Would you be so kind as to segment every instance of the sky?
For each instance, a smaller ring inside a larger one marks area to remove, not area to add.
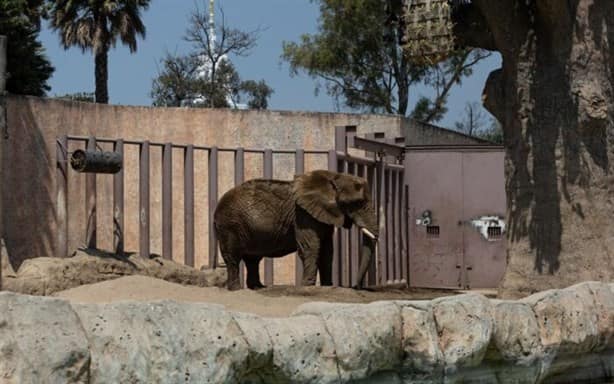
[[[317,81],[303,74],[291,77],[287,64],[280,60],[283,41],[298,41],[303,33],[317,33],[319,12],[317,3],[309,0],[216,0],[216,11],[219,19],[219,6],[223,9],[227,26],[249,31],[262,28],[256,48],[246,57],[230,57],[242,79],[264,80],[275,90],[269,101],[269,109],[332,112],[353,112],[337,103],[323,91],[316,95],[315,88]],[[138,41],[138,51],[131,55],[128,48],[118,44],[109,54],[109,92],[111,104],[138,105],[151,105],[150,91],[152,80],[158,72],[160,60],[166,52],[183,53],[190,51],[190,45],[183,40],[189,15],[196,5],[204,9],[209,1],[196,0],[152,0],[149,9],[142,14],[147,29],[146,38]],[[94,61],[91,52],[82,53],[79,48],[64,49],[59,45],[59,36],[44,25],[40,37],[55,70],[50,82],[50,96],[94,91]],[[439,125],[452,128],[455,122],[461,119],[467,102],[480,102],[482,90],[489,72],[501,66],[500,56],[496,54],[476,65],[473,76],[464,80],[462,86],[455,86],[450,96],[448,104],[449,111]],[[410,105],[416,101],[420,95],[430,95],[429,89],[423,86],[411,88]]]

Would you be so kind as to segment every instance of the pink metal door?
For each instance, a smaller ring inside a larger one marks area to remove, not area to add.
[[[415,287],[458,288],[462,286],[462,259],[463,245],[462,230],[458,225],[458,221],[462,214],[462,179],[462,154],[458,152],[418,151],[409,151],[406,155],[406,167],[408,173],[409,203],[409,255],[410,285]],[[430,220],[425,221],[425,215],[430,212]]]
[[[505,229],[505,223],[500,221],[497,223],[495,218],[505,219],[506,203],[504,169],[504,151],[489,151],[487,152],[463,152],[463,200],[464,274],[464,285],[468,288],[492,288],[497,287],[502,278],[506,266]],[[492,220],[479,220],[486,217]]]

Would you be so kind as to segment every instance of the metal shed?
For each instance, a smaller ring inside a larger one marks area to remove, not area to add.
[[[504,147],[483,145],[464,146],[407,146],[405,155],[406,181],[409,197],[409,285],[416,287],[451,288],[492,288],[498,286],[506,267],[505,233],[506,229],[505,217],[506,203],[504,169]]]

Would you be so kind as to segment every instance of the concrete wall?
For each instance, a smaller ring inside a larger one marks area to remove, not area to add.
[[[403,131],[411,132],[405,119],[397,116],[322,113],[161,108],[103,105],[27,97],[10,96],[7,101],[9,139],[5,143],[2,191],[5,210],[2,215],[7,246],[13,265],[18,266],[26,258],[55,255],[56,239],[56,138],[60,135],[94,135],[98,137],[165,142],[226,147],[289,149],[299,148],[328,150],[333,147],[334,127],[340,125],[357,125],[359,136],[371,132],[384,132],[391,137],[400,136]],[[207,152],[196,152],[195,157],[195,256],[197,268],[207,263],[208,236],[207,193]],[[125,250],[138,251],[138,146],[128,146],[125,150]],[[85,244],[85,177],[69,169],[68,179],[69,229],[68,247],[71,252]],[[183,262],[183,152],[178,149],[173,151],[173,259]],[[108,175],[97,176],[98,248],[112,249],[112,177]],[[151,252],[161,254],[161,149],[151,148]],[[219,157],[219,196],[233,186],[234,163],[231,152]],[[276,283],[293,283],[294,258],[288,257],[275,261]],[[274,178],[292,179],[294,162],[292,155],[282,155],[274,157]],[[245,179],[260,177],[262,173],[262,155],[249,153],[245,160]],[[326,167],[326,157],[313,155],[306,158],[306,170]],[[429,133],[433,141],[441,137],[451,140],[455,136],[446,131],[444,135]],[[420,137],[426,137],[428,129],[420,128]],[[72,143],[69,152],[82,145]]]

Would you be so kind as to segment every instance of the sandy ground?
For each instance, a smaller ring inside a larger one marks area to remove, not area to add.
[[[78,303],[104,303],[129,300],[136,300],[140,301],[169,299],[186,302],[204,302],[222,304],[229,310],[253,313],[270,317],[279,317],[288,315],[301,304],[313,301],[348,302],[364,303],[381,300],[415,300],[428,299],[453,294],[453,291],[418,289],[360,291],[344,288],[320,287],[307,287],[299,288],[287,286],[275,286],[257,291],[243,290],[230,292],[225,289],[213,287],[202,287],[186,286],[144,276],[129,276],[94,284],[86,285],[58,292],[54,296],[62,297]]]

